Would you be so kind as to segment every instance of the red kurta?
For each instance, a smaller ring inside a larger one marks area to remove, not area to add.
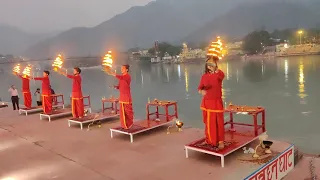
[[[43,110],[45,114],[49,114],[52,113],[52,100],[51,95],[50,82],[49,77],[37,77],[39,78],[35,78],[33,79],[42,81],[42,102]]]
[[[125,74],[127,75],[116,75],[116,77],[119,81],[119,82],[118,86],[114,86],[118,89],[119,89],[120,95],[119,99],[120,105],[120,120],[122,128],[127,129],[129,129],[133,124],[133,118],[134,114],[132,105],[131,90],[130,86],[131,80],[131,78],[129,74]]]
[[[206,142],[211,145],[216,146],[219,142],[224,141],[224,119],[222,95],[222,82],[224,78],[224,73],[220,70],[216,73],[207,73],[202,76],[198,89],[199,90],[205,90],[206,92],[202,100],[201,106],[201,110],[203,110],[203,119],[205,126]]]
[[[72,100],[71,104],[72,108],[72,113],[74,118],[82,118],[84,114],[84,107],[82,91],[81,85],[82,83],[82,79],[80,75],[67,75],[68,78],[73,79],[72,92]]]
[[[30,89],[30,81],[27,76],[27,78],[26,78],[21,75],[18,75],[18,78],[19,76],[22,80],[22,91],[24,99],[24,103],[25,107],[30,109],[32,105],[32,101]]]

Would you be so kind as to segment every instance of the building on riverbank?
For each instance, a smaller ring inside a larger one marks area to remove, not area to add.
[[[194,49],[188,48],[187,44],[185,43],[183,43],[182,52],[179,54],[178,59],[179,62],[185,62],[196,61],[200,61],[204,59],[205,59],[206,55],[206,51],[205,51],[201,49]]]

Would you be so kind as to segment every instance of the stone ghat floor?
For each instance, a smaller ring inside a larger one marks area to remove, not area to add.
[[[284,180],[315,180],[313,179],[311,178],[310,163],[312,157],[308,156],[304,156],[299,162],[293,170],[286,176]],[[315,168],[314,171],[314,172],[317,177],[317,179],[316,180],[319,180],[320,178],[320,158],[318,157],[313,160],[313,164]]]
[[[44,180],[49,179],[72,180],[172,180],[181,179],[188,180],[224,179],[229,180],[241,179],[250,174],[250,172],[258,168],[258,165],[245,163],[235,160],[241,151],[234,153],[226,157],[226,168],[220,168],[220,159],[209,155],[194,153],[189,152],[189,159],[185,159],[184,145],[202,137],[204,131],[196,129],[186,128],[183,132],[179,133],[166,134],[166,128],[161,128],[135,137],[135,142],[131,144],[128,136],[117,136],[113,139],[110,138],[110,133],[109,128],[118,125],[118,119],[104,123],[101,128],[93,127],[90,131],[82,130],[77,126],[68,127],[66,119],[61,119],[51,122],[41,121],[38,114],[27,116],[19,116],[17,112],[8,108],[4,109],[0,109],[0,180],[11,177],[16,179],[9,180]],[[306,159],[306,164],[301,163],[286,179],[299,180],[309,177],[308,164]],[[277,142],[274,147],[287,146],[287,143]]]

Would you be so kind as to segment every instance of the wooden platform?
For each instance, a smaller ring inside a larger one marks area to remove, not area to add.
[[[167,121],[164,119],[163,119],[159,121],[153,120],[142,120],[134,121],[134,123],[131,128],[127,129],[124,129],[120,126],[113,128],[110,129],[111,137],[112,138],[113,138],[113,134],[114,132],[122,134],[129,135],[130,137],[130,142],[133,143],[133,135],[137,134],[154,129],[155,128],[167,125],[172,123],[172,119],[171,121]]]
[[[290,150],[287,156],[288,162],[288,169],[284,171],[281,167],[284,158],[280,158],[289,147],[291,143],[271,139],[274,143],[271,148],[273,154],[268,161],[272,161],[272,157],[280,157],[273,160],[279,161],[278,168],[272,168],[273,162],[266,164],[266,161],[243,161],[248,154],[244,154],[242,148],[230,154],[225,158],[225,168],[220,167],[220,158],[210,155],[193,151],[189,151],[189,159],[185,159],[183,146],[187,143],[191,142],[203,136],[203,129],[186,128],[181,132],[167,135],[162,129],[160,133],[148,133],[146,138],[139,138],[138,144],[129,144],[119,139],[106,138],[106,132],[104,128],[98,129],[84,133],[80,129],[70,130],[64,121],[58,121],[54,122],[54,126],[49,125],[40,121],[35,121],[33,116],[19,117],[16,111],[2,109],[0,117],[1,124],[3,128],[0,129],[1,154],[0,169],[0,179],[24,179],[27,174],[29,179],[38,179],[43,180],[47,179],[86,180],[100,180],[104,179],[125,180],[169,180],[173,179],[192,180],[232,180],[255,179],[256,174],[260,175],[267,170],[271,170],[272,179],[279,179],[292,168],[292,164]],[[309,167],[311,162],[307,161],[301,164],[301,162],[294,169],[300,176],[295,173],[291,176],[286,176],[283,180],[302,180],[310,177]],[[113,121],[103,126],[111,128],[118,126],[118,122]],[[257,140],[246,146],[247,148],[256,148]],[[126,173],[120,173],[124,167],[130,167],[130,172]],[[319,161],[315,162],[316,170],[320,167]],[[278,178],[275,178],[275,172],[278,172]],[[192,121],[202,121],[197,118]],[[14,162],[13,157],[18,160]],[[268,175],[269,171],[264,174]],[[304,171],[300,173],[300,169]]]
[[[86,117],[82,118],[74,118],[68,119],[68,125],[70,128],[72,123],[79,124],[80,124],[81,129],[83,129],[83,124],[90,123],[94,121],[102,121],[107,119],[112,118],[119,116],[119,114],[114,113],[105,111],[104,113],[96,113],[88,114]]]
[[[50,123],[51,121],[51,119],[54,118],[64,117],[71,116],[72,114],[72,109],[70,108],[59,108],[61,109],[57,109],[53,110],[53,112],[49,114],[41,113],[40,116],[40,120],[43,120],[44,117],[48,119]],[[91,113],[91,108],[84,108],[87,110]]]
[[[20,108],[19,110],[19,114],[25,114],[27,116],[29,114],[37,113],[42,112],[43,112],[43,110],[42,106],[35,106],[37,107],[25,108]],[[51,107],[56,108],[64,108],[64,105],[62,104],[58,104],[60,105],[54,105]]]
[[[259,138],[256,136],[254,131],[253,128],[244,126],[234,125],[236,131],[235,132],[230,130],[231,129],[226,129],[225,136],[225,148],[221,150],[220,150],[216,147],[209,145],[205,144],[205,138],[202,138],[190,143],[186,145],[185,146],[186,158],[188,158],[188,151],[191,150],[216,156],[220,157],[221,159],[221,166],[224,167],[224,158],[231,153],[241,148]],[[263,133],[259,132],[259,135]]]
[[[53,112],[49,114],[47,114],[41,113],[40,116],[40,120],[44,120],[42,119],[46,118],[50,121],[48,122],[51,122],[51,119],[54,118],[60,117],[64,117],[72,115],[72,111],[71,108],[67,108],[63,109],[59,109],[53,110]]]
[[[3,108],[8,107],[8,104],[0,104],[0,108]]]

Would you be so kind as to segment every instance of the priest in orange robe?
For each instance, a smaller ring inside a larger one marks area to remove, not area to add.
[[[52,100],[51,96],[50,81],[49,77],[50,73],[49,71],[44,71],[43,73],[43,77],[36,77],[32,79],[37,80],[43,81],[42,82],[42,102],[43,112],[46,114],[51,114],[52,112]]]
[[[22,83],[22,91],[24,99],[24,105],[26,108],[31,109],[32,105],[32,101],[30,89],[30,77],[26,75],[26,76],[21,75],[17,73],[15,73],[20,79],[21,77]]]
[[[120,117],[121,127],[124,129],[128,129],[132,127],[133,123],[133,119],[134,115],[132,103],[131,90],[130,86],[131,82],[131,77],[128,72],[129,72],[129,65],[123,65],[121,68],[121,75],[117,75],[116,73],[112,72],[109,70],[106,72],[113,76],[115,76],[119,81],[119,85],[113,87],[117,89],[118,89],[120,93],[119,101],[120,105]]]
[[[73,71],[73,75],[69,75],[63,72],[60,72],[60,73],[73,80],[72,91],[71,108],[72,106],[72,114],[74,118],[83,118],[84,114],[84,107],[82,89],[81,87],[82,83],[82,79],[80,73],[81,75],[81,69],[77,67],[75,67]]]
[[[205,127],[206,143],[213,146],[218,146],[219,150],[224,148],[224,137],[225,133],[224,128],[224,110],[222,98],[222,82],[225,76],[223,72],[218,68],[217,63],[217,59],[210,57],[207,61],[205,67],[205,74],[201,78],[200,85],[199,83],[198,89],[199,93],[203,95],[203,98],[201,104],[201,109],[203,112],[203,120]]]

